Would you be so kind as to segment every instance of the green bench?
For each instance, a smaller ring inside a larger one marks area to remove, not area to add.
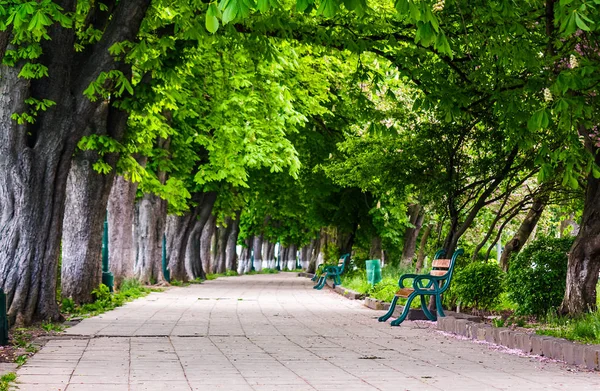
[[[441,259],[445,254],[445,250],[440,250],[436,253],[432,262],[432,270],[427,274],[418,275],[414,274],[405,274],[400,277],[398,284],[400,288],[395,295],[392,301],[388,312],[384,315],[377,319],[381,322],[385,322],[392,316],[397,302],[400,297],[407,299],[402,314],[395,320],[391,322],[391,326],[398,326],[405,320],[409,312],[412,301],[418,296],[420,297],[421,307],[426,317],[433,321],[437,318],[428,310],[428,301],[424,298],[427,296],[434,296],[438,315],[440,317],[444,317],[441,299],[442,295],[449,287],[452,277],[457,257],[464,253],[463,249],[458,249],[454,253],[451,259]],[[403,282],[407,279],[413,279],[412,287],[405,287]]]
[[[336,265],[323,266],[320,272],[316,272],[314,277],[311,279],[314,281],[318,280],[317,284],[312,288],[320,290],[325,286],[327,278],[332,278],[334,282],[334,289],[336,285],[341,285],[341,281],[340,277],[347,267],[347,262],[348,264],[350,258],[350,254],[345,254],[340,257],[337,267]]]

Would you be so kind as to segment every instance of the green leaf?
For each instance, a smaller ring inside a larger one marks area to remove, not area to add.
[[[338,9],[338,5],[336,1],[334,0],[322,0],[318,9],[317,8],[317,13],[318,15],[322,15],[326,17],[332,17],[337,13]]]
[[[217,7],[215,3],[211,3],[207,11],[206,16],[205,24],[206,28],[209,32],[214,34],[217,31],[219,27],[219,22],[217,16],[219,12]]]
[[[579,13],[575,13],[575,20],[578,27],[582,30],[586,31],[590,31],[590,29],[588,25],[587,26],[581,17],[580,17]]]
[[[257,3],[257,7],[259,11],[264,13],[268,11],[269,11],[271,5],[269,0],[258,0]]]

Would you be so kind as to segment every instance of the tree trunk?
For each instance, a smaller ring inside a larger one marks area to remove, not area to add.
[[[124,280],[134,278],[135,252],[133,231],[134,221],[135,198],[137,190],[138,184],[127,181],[123,176],[116,176],[114,180],[108,202],[109,267],[114,276],[115,282],[115,287],[119,287]]]
[[[579,231],[579,226],[574,218],[574,213],[571,213],[562,220],[560,224],[560,228],[559,237],[576,237]],[[567,230],[569,227],[571,228],[567,233]]]
[[[285,260],[286,260],[288,270],[292,270],[296,269],[297,257],[297,247],[295,244],[291,244],[287,249],[286,256]]]
[[[274,269],[276,264],[275,253],[275,244],[270,242],[271,241],[264,240],[263,243],[263,253],[265,257],[267,268],[272,269]]]
[[[381,261],[382,255],[382,244],[381,237],[377,235],[376,235],[372,237],[369,255],[369,259],[380,259]]]
[[[204,279],[206,278],[205,270],[202,263],[201,256],[201,237],[204,228],[208,223],[211,217],[211,213],[217,196],[217,192],[206,192],[208,193],[203,193],[196,207],[198,211],[197,217],[189,235],[185,249],[185,268],[190,278],[195,279],[199,278]]]
[[[312,254],[311,252],[310,257],[309,264],[307,270],[308,273],[315,273],[317,266],[317,262],[321,251],[321,242],[319,237],[318,239],[314,239],[310,242],[312,242]]]
[[[106,209],[111,186],[114,178],[114,174],[103,175],[94,171],[92,164],[97,158],[96,153],[89,151],[81,151],[74,157],[68,178],[67,187],[66,207],[69,212],[65,216],[63,224],[61,282],[62,297],[70,298],[77,304],[89,303],[93,301],[92,290],[97,289],[102,280],[102,251],[103,225],[106,215]]]
[[[150,194],[145,194],[141,200],[136,204],[135,219],[136,262],[135,267],[136,275],[140,282],[144,284],[152,284],[165,282],[164,276],[162,270],[162,250],[163,236],[165,229],[167,206],[167,202],[156,195]]]
[[[20,69],[0,65],[0,287],[7,293],[8,320],[10,324],[26,325],[36,320],[56,320],[60,318],[56,297],[57,270],[63,221],[67,179],[72,155],[75,149],[75,140],[67,138],[73,127],[72,112],[66,110],[65,97],[55,91],[48,91],[40,96],[54,100],[58,106],[49,109],[41,118],[37,118],[36,129],[30,131],[28,125],[19,125],[10,117],[14,113],[21,113],[29,110],[23,101],[29,97],[29,80],[16,77]],[[61,76],[56,82],[64,82],[64,75]],[[72,39],[66,42],[73,45]]]
[[[237,255],[236,251],[237,247],[237,243],[239,232],[239,224],[240,214],[238,213],[235,219],[231,221],[231,227],[229,235],[227,239],[226,248],[226,270],[236,270],[236,263]]]
[[[426,254],[426,245],[432,230],[432,225],[427,225],[422,235],[417,256],[416,269],[415,273],[419,274],[423,268],[423,266]]]
[[[262,270],[263,256],[262,250],[263,246],[263,237],[262,235],[258,235],[254,237],[253,246],[253,252],[254,266],[256,271],[260,271]]]
[[[79,304],[92,302],[93,298],[91,292],[99,286],[102,280],[102,250],[103,225],[106,215],[107,205],[115,174],[116,164],[119,156],[115,154],[108,154],[104,156],[104,160],[112,169],[108,174],[99,174],[93,168],[93,164],[97,162],[100,157],[96,151],[78,151],[72,159],[70,172],[67,181],[66,209],[70,212],[65,215],[63,225],[62,249],[61,288],[63,297],[71,298],[74,302]],[[97,134],[108,135],[114,139],[120,141],[125,133],[128,115],[104,102],[98,109],[91,125],[85,135]]]
[[[500,259],[500,265],[503,270],[507,271],[509,267],[509,263],[511,255],[520,251],[520,250],[527,241],[534,228],[537,224],[541,216],[542,215],[548,199],[547,197],[538,197],[533,200],[533,204],[513,237],[505,246]]]
[[[212,240],[216,230],[215,222],[217,217],[210,215],[204,227],[203,228],[200,240],[200,259],[203,270],[206,273],[212,273],[212,253],[211,249],[212,245]]]
[[[165,232],[166,230],[167,261],[171,279],[181,281],[187,281],[187,273],[185,269],[185,256],[190,235],[196,222],[197,214],[196,207],[193,210],[181,216],[175,215],[171,215],[167,216]]]
[[[238,269],[238,274],[244,274],[251,270],[251,256],[253,240],[252,236],[245,239],[244,242],[245,246],[243,246],[241,252],[239,260]]]
[[[223,225],[224,226],[219,227],[217,233],[216,249],[215,252],[216,273],[225,273],[227,269],[226,264],[226,256],[228,237],[229,239],[232,223],[231,217],[227,217]]]
[[[406,228],[404,235],[404,241],[403,250],[401,258],[401,266],[406,267],[411,266],[415,255],[417,241],[422,224],[424,220],[424,212],[421,206],[417,204],[413,204],[408,207],[409,221],[412,226]]]
[[[600,180],[589,174],[587,181],[586,197],[584,204],[584,209],[579,232],[571,249],[568,256],[568,265],[565,294],[560,311],[564,314],[576,315],[588,311],[596,311],[596,288],[600,266]],[[600,165],[600,154],[594,150],[596,163]]]
[[[107,49],[116,42],[134,41],[150,0],[133,0],[117,4],[112,18],[107,18],[106,26],[99,26],[104,35],[98,42],[90,46],[92,55],[78,58],[74,49],[75,29],[62,27],[58,22],[48,26],[48,39],[41,40],[41,55],[35,62],[45,66],[49,76],[38,79],[19,78],[18,74],[25,62],[20,62],[14,67],[0,65],[0,284],[7,294],[9,323],[23,325],[36,320],[60,319],[56,297],[56,279],[63,223],[67,181],[71,160],[77,144],[102,101],[90,102],[82,93],[100,73],[114,69],[122,71],[126,78],[130,73],[130,66],[116,62]],[[30,113],[30,108],[24,101],[31,97],[52,101],[55,105],[37,113],[34,124],[20,124],[12,118],[13,114]],[[75,12],[76,1],[59,1],[62,11],[67,14]],[[1,46],[9,41],[3,37]],[[5,46],[0,48],[0,52],[5,53]]]

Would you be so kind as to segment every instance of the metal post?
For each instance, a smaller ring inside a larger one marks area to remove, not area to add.
[[[0,289],[0,345],[3,346],[8,345],[8,325],[7,310],[6,295],[2,289]]]
[[[114,286],[114,278],[113,274],[109,270],[109,261],[108,228],[108,222],[106,216],[104,223],[103,235],[102,242],[102,284],[106,285],[109,288],[110,292],[113,292]]]
[[[163,234],[162,251],[162,269],[165,280],[170,283],[171,279],[170,276],[170,272],[168,269],[167,260],[166,239],[166,234]]]

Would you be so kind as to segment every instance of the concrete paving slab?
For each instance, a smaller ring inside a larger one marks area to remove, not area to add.
[[[583,371],[552,361],[507,354],[485,345],[449,337],[422,323],[408,321],[396,329],[375,319],[385,312],[366,309],[360,301],[345,299],[329,290],[313,291],[311,281],[287,272],[274,275],[260,275],[224,278],[152,294],[108,313],[84,320],[66,331],[65,335],[74,338],[49,341],[43,349],[18,370],[19,391],[193,391],[225,390],[229,391],[380,390],[443,390],[447,391],[492,390],[600,390],[600,373]],[[542,351],[543,339],[534,343]]]

